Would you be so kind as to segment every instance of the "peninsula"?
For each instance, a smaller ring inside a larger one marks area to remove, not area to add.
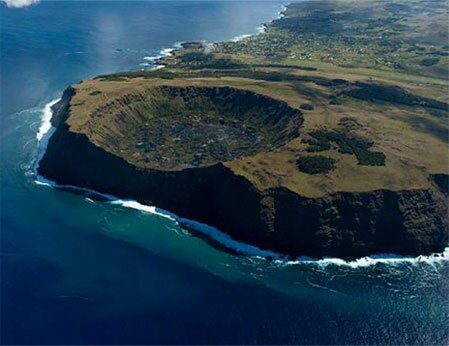
[[[351,258],[382,253],[416,255],[440,252],[448,245],[448,37],[446,19],[448,7],[446,2],[383,1],[318,0],[295,3],[288,6],[283,17],[266,24],[265,32],[237,41],[213,43],[188,42],[158,63],[166,65],[164,69],[127,72],[98,76],[67,88],[60,102],[53,106],[52,125],[56,128],[38,168],[40,174],[58,183],[83,187],[165,209],[180,216],[214,226],[237,240],[292,256],[335,257]]]

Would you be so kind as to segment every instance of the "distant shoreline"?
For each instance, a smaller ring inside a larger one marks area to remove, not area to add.
[[[170,48],[162,48],[157,56],[147,56],[143,58],[144,60],[151,61],[152,65],[145,63],[139,64],[144,67],[141,71],[151,71],[163,68],[166,66],[163,64],[164,58],[171,56],[177,51],[183,49],[183,45],[190,42],[188,41],[175,42]],[[257,32],[249,34],[243,34],[235,36],[233,38],[220,41],[207,42],[205,41],[191,41],[196,42],[213,45],[220,42],[237,42],[256,35],[265,34],[267,25],[278,19],[283,18],[291,3],[286,4],[281,6],[281,10],[277,12],[277,17],[276,17],[268,22],[259,25],[256,29]]]

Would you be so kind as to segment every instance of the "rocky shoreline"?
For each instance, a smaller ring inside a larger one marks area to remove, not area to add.
[[[60,102],[54,105],[52,123],[56,130],[49,142],[47,150],[38,168],[38,173],[62,185],[74,185],[123,198],[131,198],[143,204],[154,205],[183,217],[211,225],[227,233],[234,239],[294,257],[298,256],[355,258],[377,253],[392,253],[400,255],[423,255],[443,251],[448,241],[447,227],[448,223],[445,191],[435,185],[428,189],[401,191],[381,190],[361,193],[343,192],[320,198],[303,197],[283,187],[273,188],[261,191],[245,178],[236,174],[224,164],[218,163],[210,166],[171,171],[139,168],[95,145],[83,134],[71,132],[66,122],[70,114],[70,102],[74,94],[74,88],[68,88]]]

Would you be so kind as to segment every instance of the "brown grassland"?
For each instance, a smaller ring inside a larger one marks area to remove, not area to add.
[[[98,77],[75,85],[76,93],[71,102],[71,112],[68,121],[71,131],[86,134],[93,143],[137,166],[154,167],[141,159],[135,144],[138,139],[113,114],[122,112],[127,117],[135,116],[132,105],[123,110],[109,101],[132,95],[143,95],[160,86],[185,87],[228,87],[251,91],[286,103],[303,114],[303,123],[299,129],[299,136],[281,146],[234,158],[223,163],[237,174],[245,177],[261,190],[277,186],[283,186],[303,196],[316,197],[340,191],[358,192],[382,189],[396,190],[419,189],[429,187],[429,174],[448,173],[448,115],[447,102],[448,84],[447,27],[443,30],[448,6],[443,2],[434,2],[423,12],[416,11],[416,6],[422,6],[422,2],[406,1],[383,2],[312,1],[314,6],[323,5],[319,13],[311,10],[309,2],[293,5],[286,13],[287,17],[270,24],[265,33],[234,44],[217,44],[211,52],[203,52],[211,48],[200,45],[187,45],[165,60],[167,67],[161,70],[125,73]],[[310,151],[310,132],[317,131],[337,131],[373,142],[372,150],[385,154],[385,165],[361,165],[353,154],[343,153],[333,144],[326,150],[315,153]],[[299,171],[296,163],[299,156],[322,155],[335,159],[335,168],[329,172],[320,174],[309,174]],[[319,27],[305,28],[293,20],[302,20],[306,16],[333,16],[336,30],[332,44],[326,45],[333,32],[322,32]],[[367,99],[356,97],[350,92],[363,84],[385,88],[386,98],[374,96]],[[290,43],[279,47],[279,54],[267,53],[261,48],[269,44],[271,39],[282,37]],[[388,87],[400,88],[402,95],[411,95],[418,102],[410,103],[390,94]],[[385,19],[372,26],[365,20],[370,10],[374,20]],[[313,110],[300,110],[301,103],[313,105]],[[156,115],[150,112],[145,121],[152,121]],[[347,19],[347,9],[351,7],[352,19]],[[385,44],[395,45],[395,49],[386,50]],[[351,32],[355,40],[348,42],[347,37]],[[133,124],[142,123],[142,118],[137,118]],[[307,37],[308,44],[300,44]],[[174,165],[169,169],[182,169]]]

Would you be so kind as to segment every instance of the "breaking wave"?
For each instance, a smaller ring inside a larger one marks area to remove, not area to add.
[[[142,59],[146,61],[142,63],[140,63],[140,66],[147,67],[151,67],[152,70],[159,69],[164,67],[164,65],[158,64],[157,63],[159,60],[165,57],[171,56],[175,50],[181,48],[182,42],[178,42],[173,45],[173,47],[169,48],[164,48],[159,51],[158,55],[152,56],[146,56]]]
[[[442,253],[435,253],[428,255],[421,255],[417,257],[407,256],[401,256],[393,254],[384,254],[372,255],[348,261],[338,258],[329,258],[317,259],[306,257],[299,257],[298,259],[291,261],[274,261],[281,265],[317,265],[321,267],[336,266],[340,266],[354,268],[361,268],[373,266],[380,264],[385,264],[395,266],[405,264],[413,264],[411,265],[425,264],[433,266],[445,262],[449,262],[449,247],[446,247]]]
[[[59,101],[61,99],[56,99],[46,104],[43,109],[42,112],[41,124],[38,131],[36,135],[36,137],[40,142],[42,139],[52,127],[51,123],[52,113],[51,107]]]

